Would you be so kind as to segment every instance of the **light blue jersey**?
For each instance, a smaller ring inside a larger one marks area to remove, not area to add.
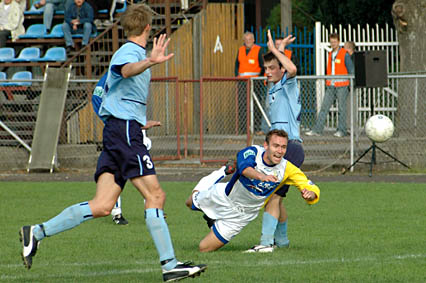
[[[300,130],[301,100],[297,83],[296,77],[294,77],[287,79],[287,71],[280,81],[273,85],[270,89],[268,93],[269,111],[269,115],[271,123],[271,129],[281,129],[287,132],[290,140],[298,140],[302,142],[300,135]]]
[[[121,67],[129,63],[134,63],[146,59],[146,52],[145,48],[133,42],[127,42],[112,56],[106,84],[107,93],[105,94],[98,114],[105,120],[110,116],[125,120],[135,120],[144,126],[146,123],[146,105],[149,92],[149,85],[151,77],[150,68],[138,75],[127,78],[123,78],[121,71]]]

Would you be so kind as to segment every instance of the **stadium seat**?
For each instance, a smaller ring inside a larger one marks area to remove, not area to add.
[[[14,48],[8,47],[2,47],[4,48],[0,48],[0,62],[9,62],[13,60],[15,56],[15,52]]]
[[[64,47],[50,47],[46,52],[44,56],[37,60],[40,61],[66,61],[67,57],[66,56],[66,51]]]
[[[83,34],[72,34],[72,38],[83,38]],[[89,36],[92,38],[95,38],[98,34],[98,32],[91,32],[93,33]]]
[[[38,9],[34,6],[40,2],[41,1],[35,1],[31,6],[29,10],[25,11],[24,10],[24,15],[39,15],[43,14],[44,10],[44,6],[43,6]]]
[[[7,78],[7,74],[4,72],[0,72],[0,80],[6,80]]]
[[[126,11],[127,7],[126,1],[124,1],[123,6],[122,8],[118,9],[115,10],[115,13],[122,13]],[[121,3],[121,1],[117,1],[117,3]]]
[[[44,24],[34,24],[30,26],[29,26],[25,34],[19,36],[20,39],[25,38],[43,38],[46,34],[46,28]]]
[[[37,47],[27,47],[23,49],[22,50],[17,58],[13,59],[12,62],[24,62],[37,61],[40,57],[40,49]]]
[[[14,73],[11,80],[16,82],[12,82],[2,83],[1,86],[31,86],[32,83],[30,82],[22,82],[22,80],[32,80],[32,73],[28,71],[19,71],[15,73]]]
[[[64,36],[62,28],[62,24],[56,24],[52,29],[50,33],[45,35],[44,38],[63,38]]]

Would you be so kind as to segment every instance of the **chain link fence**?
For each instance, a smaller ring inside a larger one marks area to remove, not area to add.
[[[157,78],[152,80],[150,97],[148,103],[148,120],[159,120],[163,126],[148,130],[148,136],[153,140],[152,155],[155,160],[194,159],[204,162],[221,162],[230,158],[235,158],[237,151],[252,143],[262,144],[264,140],[263,132],[268,130],[266,100],[268,87],[263,78],[242,79],[238,78],[204,78],[200,80],[178,80],[178,78]],[[310,136],[304,135],[315,123],[324,92],[324,81],[326,77],[304,76],[298,77],[302,105],[301,122],[301,134],[306,155],[304,166],[321,170],[328,168],[345,168],[351,165],[371,144],[364,131],[364,125],[374,107],[374,114],[383,114],[391,118],[395,126],[394,137],[379,146],[411,167],[420,168],[426,166],[426,105],[423,101],[426,94],[426,75],[389,75],[390,87],[373,89],[350,88],[347,109],[347,122],[349,135],[341,138],[333,136],[336,127],[337,105],[333,105],[327,117],[324,133],[320,136]],[[60,168],[94,168],[102,146],[102,134],[103,124],[93,112],[91,104],[91,95],[97,80],[70,80],[58,149],[58,160]],[[43,80],[21,81],[26,85],[7,85],[11,80],[0,80],[0,169],[25,169],[27,165],[32,139],[43,82]],[[384,154],[377,152],[377,167],[401,169],[400,165]],[[372,155],[368,154],[361,161],[370,163]],[[356,164],[355,170],[362,170],[366,168]],[[353,77],[348,77],[352,83]]]

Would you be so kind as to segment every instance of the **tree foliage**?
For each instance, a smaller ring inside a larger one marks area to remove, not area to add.
[[[393,1],[385,0],[304,0],[292,1],[292,16],[294,25],[300,28],[305,27],[312,29],[315,21],[319,21],[326,25],[350,24],[353,25],[377,24],[381,25],[387,23],[392,25],[392,17],[391,12]],[[271,11],[269,18],[267,19],[267,23],[272,26],[280,23],[280,4],[277,4]]]

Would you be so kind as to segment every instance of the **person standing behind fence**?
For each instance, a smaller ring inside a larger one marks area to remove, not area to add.
[[[344,49],[348,52],[351,57],[352,62],[354,62],[353,54],[354,54],[356,47],[355,43],[352,41],[346,41],[344,45]]]
[[[306,135],[311,136],[318,136],[322,134],[328,113],[332,105],[337,97],[338,105],[338,125],[337,130],[333,135],[337,137],[342,137],[347,135],[346,118],[346,105],[348,93],[349,79],[326,79],[326,85],[325,94],[317,120],[311,131],[306,132]],[[335,33],[331,33],[329,38],[332,51],[328,53],[327,74],[328,76],[333,75],[347,75],[353,73],[353,64],[350,56],[347,51],[339,46],[340,42],[339,35]]]
[[[255,44],[255,40],[253,32],[246,32],[243,37],[244,45],[239,48],[238,51],[235,63],[235,76],[243,78],[258,77],[264,73],[263,59],[262,54],[263,54],[261,46]],[[246,132],[246,124],[247,94],[246,83],[242,82],[238,84],[238,110],[239,128],[240,132]],[[260,112],[256,106],[256,113],[260,116]],[[263,83],[260,80],[259,83]]]
[[[96,188],[96,194],[92,200],[79,203],[66,208],[55,217],[41,224],[22,226],[20,232],[23,249],[22,256],[25,266],[29,269],[32,264],[32,260],[36,253],[39,242],[46,237],[54,235],[76,227],[85,221],[109,215],[128,179],[146,200],[144,207],[145,222],[158,253],[163,275],[163,281],[174,281],[197,275],[206,269],[206,265],[196,265],[180,262],[176,259],[168,227],[164,219],[163,209],[166,196],[159,183],[150,154],[143,142],[143,137],[141,129],[147,122],[146,114],[151,75],[150,67],[166,62],[173,57],[173,53],[165,55],[169,41],[164,33],[153,40],[153,48],[148,58],[146,48],[151,30],[153,12],[146,4],[136,4],[129,7],[123,15],[120,22],[127,37],[127,42],[114,53],[109,66],[106,84],[106,94],[103,99],[99,112],[100,116],[106,121],[103,133],[103,149],[99,157],[95,174]]]
[[[20,4],[13,0],[3,0],[0,4],[0,48],[5,46],[10,35],[13,42],[17,39],[19,35],[25,34],[25,29],[23,25],[24,19],[23,9],[22,11]]]
[[[274,43],[269,29],[268,31],[268,48],[271,51],[264,55],[264,62],[267,78],[273,85],[269,90],[268,96],[269,106],[269,115],[271,122],[271,130],[276,129],[285,130],[288,134],[288,143],[284,158],[299,168],[303,163],[305,157],[299,130],[300,126],[301,103],[299,91],[296,78],[297,68],[293,62],[288,57],[284,55],[285,47],[294,42],[295,38],[291,35],[283,39],[277,49]],[[275,246],[280,248],[289,246],[289,242],[287,234],[287,213],[282,200],[286,195],[289,189],[290,185],[284,185],[274,193],[266,204],[262,222],[262,233],[259,246],[258,244],[246,251],[250,253],[259,252],[273,252]]]

